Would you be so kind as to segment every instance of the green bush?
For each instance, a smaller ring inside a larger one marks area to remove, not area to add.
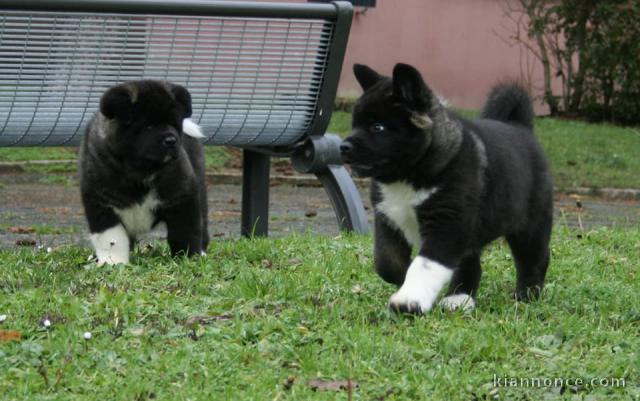
[[[507,17],[516,24],[510,38],[530,51],[542,64],[544,76],[544,99],[553,115],[568,115],[582,117],[594,121],[606,121],[630,125],[640,123],[640,26],[637,22],[637,17],[640,13],[640,0],[517,0],[506,7]],[[560,88],[551,84],[556,80],[560,82]],[[526,37],[520,35],[520,31],[526,31]]]
[[[598,2],[593,6],[586,30],[586,46],[579,50],[582,51],[580,68],[584,70],[584,83],[582,105],[582,113],[591,120],[603,120],[626,124],[640,124],[640,30],[637,23],[637,17],[640,13],[640,1],[613,0],[605,2]]]

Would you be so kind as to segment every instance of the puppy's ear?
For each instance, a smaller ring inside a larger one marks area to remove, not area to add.
[[[379,81],[384,78],[384,77],[379,74],[368,66],[361,64],[354,64],[353,69],[354,75],[364,91],[365,91]]]
[[[109,119],[116,119],[123,122],[130,122],[133,117],[133,104],[135,101],[135,92],[134,94],[130,85],[122,84],[111,88],[104,93],[100,101],[100,112]]]
[[[174,96],[176,101],[181,108],[183,112],[182,114],[183,118],[191,117],[192,113],[192,105],[191,98],[190,94],[187,89],[182,86],[171,84],[171,92]]]
[[[420,73],[412,66],[400,63],[394,67],[392,80],[393,84],[393,96],[412,110],[423,112],[427,111],[430,106],[432,93],[430,89],[426,86]]]

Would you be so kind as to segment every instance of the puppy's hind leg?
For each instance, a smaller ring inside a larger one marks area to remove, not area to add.
[[[167,224],[167,240],[173,256],[180,254],[184,254],[188,256],[195,255],[200,255],[203,251],[203,237],[201,210],[198,204],[194,199],[190,200],[172,207],[172,208],[163,210],[159,218]]]
[[[549,244],[551,229],[550,221],[538,225],[534,230],[507,236],[507,240],[512,252],[515,261],[517,273],[517,280],[516,295],[517,299],[525,301],[533,300],[538,298],[543,287],[546,274],[550,258],[550,253]]]
[[[451,311],[459,309],[468,310],[473,309],[475,305],[474,297],[477,291],[482,273],[481,269],[479,252],[475,252],[464,257],[460,263],[457,269],[454,270],[453,276],[446,296],[440,301],[440,305],[445,309]]]
[[[402,233],[392,227],[388,224],[383,216],[376,215],[375,220],[374,243],[374,262],[376,271],[384,281],[400,286],[403,284],[410,261],[411,252],[411,248],[405,239]]]

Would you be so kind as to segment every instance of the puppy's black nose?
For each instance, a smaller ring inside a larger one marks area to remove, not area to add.
[[[175,136],[171,135],[169,135],[164,138],[162,142],[163,146],[170,148],[174,147],[177,141],[177,139]]]
[[[339,148],[341,153],[341,154],[345,155],[350,153],[351,152],[353,148],[353,144],[349,141],[348,141],[344,140],[346,141],[342,141]]]

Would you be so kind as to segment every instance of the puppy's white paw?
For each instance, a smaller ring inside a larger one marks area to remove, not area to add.
[[[112,265],[121,263],[125,264],[129,263],[129,238],[127,233],[122,224],[118,224],[100,233],[93,233],[90,238],[94,246],[96,252],[97,262],[99,266],[106,264]]]
[[[426,288],[406,288],[404,285],[401,289],[392,295],[389,301],[389,308],[400,313],[423,314],[432,309],[435,300],[438,294]]]
[[[396,293],[391,296],[388,307],[395,311],[403,313],[423,314],[431,310],[440,291],[450,280],[452,275],[452,270],[434,261],[422,256],[417,256],[409,267],[403,285]]]
[[[101,266],[105,264],[109,265],[124,264],[128,264],[129,262],[128,254],[125,258],[121,255],[103,255],[102,257],[98,256],[97,261],[97,266]]]
[[[440,300],[439,305],[444,309],[448,311],[463,310],[461,311],[467,312],[473,310],[475,307],[475,302],[473,298],[467,294],[461,293],[459,294],[454,294],[447,296]]]

